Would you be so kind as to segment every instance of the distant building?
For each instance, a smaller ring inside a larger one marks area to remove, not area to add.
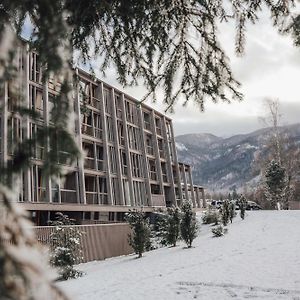
[[[190,166],[178,162],[171,119],[111,86],[81,70],[75,70],[79,78],[79,88],[73,90],[74,110],[76,115],[74,135],[80,146],[86,154],[84,161],[78,162],[76,166],[63,166],[68,173],[65,179],[57,184],[42,176],[41,168],[44,152],[43,148],[36,147],[32,159],[33,165],[22,177],[23,188],[19,200],[22,206],[30,212],[36,224],[45,225],[49,219],[53,219],[55,212],[61,211],[76,219],[80,223],[90,223],[122,220],[125,212],[130,209],[143,207],[144,211],[151,212],[156,208],[181,204],[184,199],[192,200],[194,207],[202,207],[203,188],[193,185]],[[28,107],[34,109],[40,116],[39,120],[24,118],[13,112],[12,101],[10,93],[10,84],[6,83],[1,102],[7,104],[0,114],[1,159],[3,163],[11,160],[16,141],[29,137],[45,124],[51,124],[51,109],[53,98],[60,91],[60,83],[52,78],[46,83],[42,83],[42,74],[39,64],[39,58],[36,53],[28,51],[26,46],[18,48],[19,75],[20,73],[19,85],[25,96]]]

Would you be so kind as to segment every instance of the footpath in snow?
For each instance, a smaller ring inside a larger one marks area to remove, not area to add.
[[[103,261],[82,264],[78,267],[87,274],[83,277],[59,283],[60,287],[74,300],[116,300],[120,299],[133,300],[153,299],[157,300],[188,299],[275,299],[300,299],[300,211],[256,211],[248,212],[243,222],[238,215],[230,226],[228,234],[220,238],[213,238],[210,229],[210,225],[202,225],[200,234],[194,243],[194,248],[184,250],[184,246],[181,242],[176,248],[163,248],[145,253],[143,258],[137,259],[132,255],[110,259]]]

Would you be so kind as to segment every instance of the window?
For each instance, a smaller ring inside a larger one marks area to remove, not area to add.
[[[107,113],[111,114],[112,112],[111,104],[110,91],[107,89],[105,87],[103,91],[104,95],[103,94],[104,99],[105,109],[106,113]]]
[[[115,95],[115,102],[116,116],[117,118],[122,119],[122,108],[121,97],[119,95]]]
[[[94,135],[96,138],[101,139],[103,138],[103,133],[102,122],[100,114],[94,112],[93,114],[94,126],[94,130],[95,134]]]
[[[127,122],[138,125],[138,121],[137,108],[136,104],[129,101],[130,100],[125,100],[125,104],[126,118]]]
[[[131,164],[132,172],[132,176],[138,178],[143,178],[144,176],[144,174],[142,166],[142,156],[139,154],[134,153],[130,153]]]
[[[144,112],[143,111],[144,123],[144,128],[148,130],[151,130],[150,117],[150,113]]]
[[[117,119],[117,124],[118,136],[118,140],[119,144],[123,146],[125,145],[125,141],[124,132],[123,122],[122,122],[118,120]]]
[[[141,150],[141,135],[140,129],[133,126],[127,125],[128,132],[128,136],[129,148],[136,150]]]
[[[99,185],[99,192],[100,204],[108,204],[108,198],[107,181],[105,177],[98,177]]]
[[[96,145],[96,151],[97,165],[97,169],[100,171],[104,171],[105,167],[104,169],[104,150],[102,145]]]
[[[161,163],[162,176],[163,182],[168,182],[167,174],[166,163]]]
[[[150,179],[156,181],[157,179],[156,165],[155,160],[149,159],[148,159],[149,175]]]
[[[146,151],[146,153],[150,155],[154,155],[153,145],[152,136],[151,134],[145,134]]]
[[[84,163],[84,167],[90,169],[95,169],[95,160],[94,149],[94,145],[91,143],[83,142],[82,144],[83,150],[85,153],[86,154]]]
[[[156,117],[155,120],[156,131],[157,135],[161,135],[160,136],[162,135],[161,120],[160,118]]]
[[[122,169],[122,175],[127,175],[128,173],[127,157],[125,152],[124,150],[120,150],[121,165]]]
[[[112,146],[107,147],[109,148],[109,149],[108,153],[109,151],[110,165],[110,172],[116,174],[117,172],[117,168],[116,153],[115,148]]]
[[[109,142],[113,142],[114,139],[113,128],[112,118],[108,116],[106,116],[107,130],[107,138]]]

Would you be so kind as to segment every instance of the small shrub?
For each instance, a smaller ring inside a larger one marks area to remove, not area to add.
[[[151,248],[151,244],[150,237],[151,233],[150,226],[148,218],[146,218],[145,213],[141,211],[132,211],[128,213],[127,213],[125,217],[126,220],[129,224],[132,230],[132,234],[129,234],[128,241],[130,245],[138,256],[138,258],[142,257],[142,255],[145,251],[150,249]]]
[[[212,232],[214,237],[220,237],[222,236],[228,232],[228,229],[223,227],[221,224],[220,226],[213,228],[212,227]]]
[[[181,211],[182,209],[182,216],[180,226],[180,230],[182,239],[184,240],[188,247],[189,248],[191,248],[193,240],[197,237],[198,233],[199,226],[197,221],[196,218],[195,214],[192,209],[192,205],[189,201],[185,201],[182,206]]]
[[[61,213],[56,213],[56,220],[48,223],[56,227],[54,231],[50,236],[51,246],[51,254],[50,261],[52,265],[58,268],[60,276],[59,279],[62,280],[66,280],[70,278],[76,278],[82,276],[83,274],[81,271],[74,269],[74,264],[80,262],[81,254],[80,239],[82,235],[81,231],[72,226],[74,224],[74,220],[68,218],[68,216]]]
[[[218,211],[216,210],[208,209],[204,214],[202,217],[202,223],[205,224],[211,224],[218,225],[220,221],[220,215]]]

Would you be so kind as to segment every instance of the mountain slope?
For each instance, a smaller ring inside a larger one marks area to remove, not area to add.
[[[255,171],[254,164],[255,157],[263,150],[269,138],[271,130],[270,128],[265,128],[250,133],[237,135],[227,138],[218,137],[208,133],[198,134],[189,134],[176,137],[176,143],[179,161],[182,161],[193,166],[193,174],[194,182],[205,186],[210,190],[227,190],[235,186],[238,188],[245,185],[250,186],[254,185],[259,179],[259,172]],[[300,124],[293,124],[295,125],[284,126],[279,129],[283,132],[289,132],[292,138],[300,143]]]

